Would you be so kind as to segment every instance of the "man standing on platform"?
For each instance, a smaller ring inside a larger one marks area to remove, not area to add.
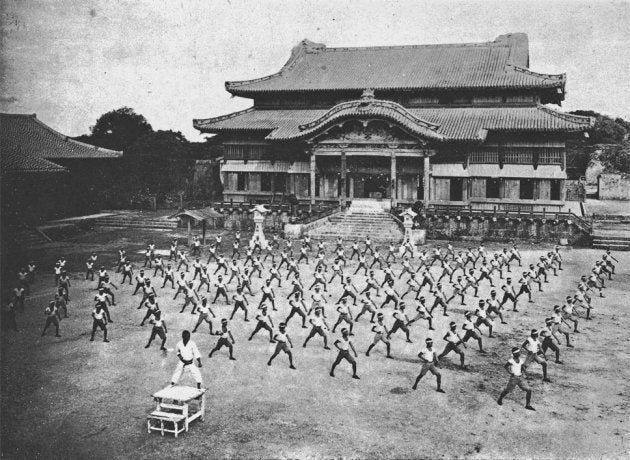
[[[191,335],[187,329],[182,332],[182,339],[176,346],[177,356],[179,360],[175,371],[171,379],[171,385],[176,385],[184,371],[187,370],[191,373],[196,382],[198,389],[201,389],[202,381],[201,371],[197,368],[202,368],[201,356],[195,342],[190,339]],[[198,360],[196,366],[194,364],[194,359]]]

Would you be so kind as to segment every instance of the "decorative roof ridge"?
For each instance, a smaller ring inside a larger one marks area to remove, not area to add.
[[[268,80],[282,76],[282,72],[280,71],[273,74],[249,80],[233,81],[225,81],[225,87],[228,92],[233,89],[243,86]]]
[[[440,126],[426,121],[417,117],[401,105],[393,101],[374,99],[372,91],[372,96],[365,96],[367,89],[360,100],[342,102],[329,109],[326,113],[314,120],[308,123],[297,126],[302,132],[323,123],[343,111],[348,109],[363,108],[366,110],[373,107],[380,107],[393,110],[413,122],[423,127],[432,131],[437,132]]]
[[[365,50],[381,50],[404,49],[433,48],[450,48],[469,47],[473,48],[478,47],[486,47],[490,46],[495,47],[502,47],[509,48],[510,45],[502,42],[491,41],[487,42],[465,43],[428,44],[408,45],[375,46],[355,47],[326,47],[324,52],[362,51]]]
[[[507,63],[505,67],[509,70],[520,72],[531,76],[538,77],[542,79],[547,79],[554,80],[562,82],[566,82],[566,73],[558,74],[547,74],[536,72],[524,67],[519,66],[509,63]]]
[[[551,115],[569,122],[580,124],[588,125],[590,127],[594,126],[595,121],[594,117],[575,115],[555,110],[541,104],[537,104],[537,109]]]
[[[204,124],[214,123],[230,119],[244,114],[249,113],[255,110],[255,106],[253,106],[246,109],[228,114],[219,116],[202,119],[193,119],[193,126],[197,129]]]
[[[104,153],[108,153],[117,156],[121,156],[123,151],[118,151],[96,146],[96,145],[85,143],[74,139],[57,131],[42,121],[37,118],[34,113],[32,119],[36,122],[41,126],[56,136],[67,142],[95,150]],[[45,157],[46,158],[58,158],[54,156],[49,157]]]

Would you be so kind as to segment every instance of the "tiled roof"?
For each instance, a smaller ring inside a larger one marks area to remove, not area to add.
[[[0,152],[2,171],[39,172],[58,172],[67,171],[64,167],[55,164],[53,160],[72,159],[95,159],[120,157],[123,153],[102,148],[76,141],[54,130],[37,119],[34,114],[9,114],[1,113],[0,118]]]
[[[434,140],[453,141],[479,141],[484,139],[488,131],[563,132],[575,132],[584,131],[592,127],[593,119],[589,117],[583,117],[562,113],[538,104],[532,107],[453,108],[411,108],[405,110],[419,120],[436,126]],[[305,128],[333,110],[265,110],[249,109],[231,115],[203,120],[194,120],[194,126],[202,132],[211,133],[246,131],[262,131],[267,133],[266,140],[292,140],[301,138]],[[368,116],[379,116],[368,112]]]
[[[540,74],[529,70],[529,55],[527,34],[517,33],[500,36],[493,42],[465,44],[348,48],[328,48],[324,45],[304,40],[294,48],[290,58],[280,71],[272,75],[251,80],[226,82],[226,89],[234,95],[251,96],[263,92],[294,91],[384,89],[397,89],[530,88],[565,88],[565,74],[555,75]]]

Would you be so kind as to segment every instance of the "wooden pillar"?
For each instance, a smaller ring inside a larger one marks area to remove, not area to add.
[[[311,204],[315,204],[315,191],[316,189],[315,185],[316,159],[315,152],[311,152],[310,161],[310,192]]]
[[[204,245],[205,247],[206,241],[206,221],[204,218],[203,222],[202,231],[202,245]]]
[[[425,153],[424,159],[423,180],[423,187],[424,201],[425,207],[428,206],[430,199],[430,158],[428,154],[429,153]]]
[[[347,171],[346,158],[346,154],[344,149],[342,149],[340,159],[340,170],[341,168],[340,181],[341,181],[340,188],[341,193],[340,196],[340,205],[345,208],[346,204],[346,179]]]
[[[391,175],[390,180],[391,200],[391,204],[394,208],[397,204],[396,199],[397,199],[396,166],[396,153],[394,147],[391,150]]]

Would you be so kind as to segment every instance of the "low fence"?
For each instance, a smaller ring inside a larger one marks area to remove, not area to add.
[[[414,221],[414,227],[426,229],[428,239],[464,239],[468,238],[495,241],[524,240],[535,242],[543,241],[550,242],[557,242],[565,238],[570,245],[586,246],[591,245],[592,221],[577,215],[572,212],[554,212],[525,210],[521,209],[500,211],[496,209],[490,211],[469,206],[445,205],[431,205],[425,209],[420,209]],[[393,214],[402,212],[402,208],[397,208]]]
[[[487,219],[477,218],[469,218],[453,216],[435,216],[424,220],[419,226],[426,229],[428,239],[474,239],[505,242],[513,240],[523,240],[535,243],[542,242],[548,242],[557,243],[564,239],[568,244],[576,246],[589,246],[591,242],[591,234],[583,230],[570,220],[559,220],[551,219],[547,220],[526,218],[517,219],[491,218]]]
[[[297,204],[271,204],[264,203],[269,212],[266,216],[264,224],[265,229],[273,231],[282,232],[285,224],[307,224],[328,216],[339,210],[339,206],[322,204],[313,205]],[[224,217],[216,218],[210,223],[209,228],[229,230],[253,231],[255,226],[252,210],[256,203],[213,202],[204,204],[206,206],[194,206],[199,207],[211,206],[218,212]],[[198,223],[195,228],[202,227]]]

